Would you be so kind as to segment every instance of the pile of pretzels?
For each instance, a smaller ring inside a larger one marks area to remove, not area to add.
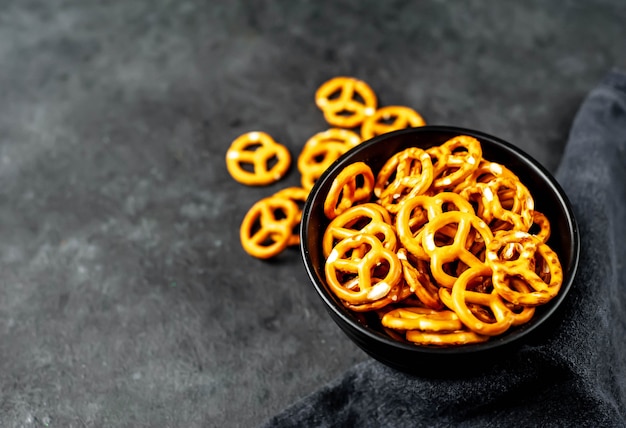
[[[480,141],[470,136],[458,135],[439,145],[424,149],[413,147],[400,151],[387,160],[376,176],[365,162],[356,162],[347,166],[334,180],[324,202],[324,213],[330,221],[323,235],[323,251],[325,259],[325,278],[328,286],[347,308],[359,313],[375,312],[383,330],[395,339],[427,346],[452,346],[484,342],[532,319],[536,307],[548,302],[558,294],[563,281],[563,272],[558,256],[547,244],[550,234],[550,223],[545,215],[534,209],[534,200],[528,189],[511,170],[502,165],[483,158]]]
[[[533,196],[516,175],[504,165],[483,158],[481,143],[471,136],[460,135],[426,149],[411,147],[393,155],[376,174],[363,161],[350,164],[336,176],[324,202],[324,213],[329,223],[323,235],[324,272],[327,285],[346,307],[357,315],[374,314],[380,328],[396,340],[427,346],[454,346],[484,342],[532,319],[536,307],[547,303],[557,295],[563,282],[563,272],[558,256],[547,244],[550,234],[550,221],[540,212],[535,210]],[[420,113],[406,106],[379,106],[376,95],[367,83],[353,77],[335,77],[322,84],[315,93],[315,101],[330,128],[314,135],[306,141],[297,159],[297,167],[301,177],[299,186],[285,188],[256,202],[245,215],[240,228],[240,239],[243,249],[252,256],[262,259],[274,258],[288,247],[298,245],[302,208],[312,187],[326,169],[343,154],[370,138],[392,131],[426,124]],[[288,173],[292,158],[288,149],[263,131],[244,133],[233,141],[226,154],[227,169],[234,179],[249,186],[263,186],[275,183]]]

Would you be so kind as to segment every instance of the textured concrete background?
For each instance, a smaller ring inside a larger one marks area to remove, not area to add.
[[[239,247],[238,228],[245,211],[258,199],[299,181],[294,169],[285,180],[267,188],[249,188],[232,181],[224,166],[224,153],[235,136],[250,130],[266,130],[296,155],[308,137],[327,128],[312,99],[316,89],[324,80],[341,73],[368,81],[384,104],[404,104],[420,110],[429,123],[465,126],[491,133],[517,144],[553,171],[558,163],[572,117],[586,92],[613,66],[626,67],[626,6],[622,0],[549,2],[337,1],[43,1],[3,0],[0,13],[0,426],[185,426],[253,426],[366,358],[331,322],[308,283],[297,251],[290,251],[270,263],[249,258]]]

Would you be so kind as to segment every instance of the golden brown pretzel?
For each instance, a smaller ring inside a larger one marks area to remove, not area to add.
[[[497,292],[493,289],[486,292],[475,291],[468,289],[474,281],[481,280],[486,277],[491,279],[492,271],[487,265],[480,268],[471,268],[462,273],[455,282],[450,292],[446,287],[439,290],[440,296],[443,302],[458,315],[463,324],[472,331],[484,335],[493,336],[501,334],[508,330],[514,322],[515,318],[514,314]],[[490,312],[494,319],[487,321],[476,316],[475,310],[470,309],[470,304],[473,308],[477,307],[484,308]]]
[[[385,298],[401,278],[401,265],[395,253],[384,248],[381,242],[375,236],[361,233],[349,237],[339,242],[332,250],[325,263],[325,273],[327,284],[338,297],[349,304],[357,305],[372,302]],[[362,257],[354,259],[349,256],[350,252],[364,245],[368,247]],[[381,265],[386,265],[387,269],[379,279],[377,271]],[[352,276],[351,280],[344,280],[348,276]]]
[[[372,115],[365,118],[361,127],[361,135],[363,140],[367,140],[379,135],[393,131],[410,127],[417,127],[424,126],[426,123],[421,115],[411,108],[403,106],[385,106],[380,108]]]
[[[431,184],[433,179],[433,169],[430,157],[424,150],[417,148],[408,148],[394,155],[388,160],[385,163],[377,175],[374,190],[375,195],[379,197],[379,203],[392,213],[397,212],[403,201],[421,194],[427,190]]]
[[[288,187],[277,192],[273,195],[276,197],[290,200],[296,203],[298,207],[298,212],[294,219],[294,223],[292,227],[292,234],[288,242],[288,246],[297,245],[300,243],[299,227],[302,215],[302,208],[308,197],[309,193],[306,189],[299,187]]]
[[[535,306],[546,303],[556,296],[561,287],[563,279],[563,271],[558,257],[550,247],[531,234],[520,231],[501,231],[496,234],[493,240],[487,243],[486,262],[493,270],[493,285],[497,292],[506,300],[516,305]],[[510,278],[516,278],[523,281],[531,289],[527,291],[516,289]],[[509,254],[511,247],[515,253]]]
[[[385,220],[385,216],[381,210],[383,208],[373,203],[366,203],[350,207],[332,220],[325,230],[322,240],[322,245],[324,257],[328,257],[336,243],[346,238],[359,233],[367,233],[379,237],[384,247],[392,251],[396,251],[397,241],[395,232],[392,226]]]
[[[322,111],[326,120],[330,125],[345,128],[353,128],[359,126],[365,118],[374,114],[377,106],[377,98],[375,94],[368,84],[363,81],[350,77],[343,77],[339,76],[331,79],[321,85],[318,89],[315,95],[315,100],[317,105]]]
[[[440,191],[454,188],[477,169],[482,156],[482,148],[479,141],[473,137],[465,135],[459,135],[448,140],[436,149],[430,151],[434,155],[439,157],[432,186],[435,190]]]
[[[406,201],[400,208],[397,214],[395,222],[397,233],[404,247],[415,256],[423,260],[429,260],[430,256],[426,254],[422,246],[423,226],[428,222],[444,212],[444,206],[449,212],[453,206],[455,210],[475,214],[472,206],[463,198],[456,193],[448,192],[444,192],[431,196],[420,195]]]
[[[382,317],[381,322],[383,326],[397,330],[416,330],[432,332],[448,332],[461,330],[463,325],[456,314],[449,310],[441,310],[441,311],[420,307],[412,307],[408,306],[390,310]]]
[[[425,251],[430,258],[431,271],[434,278],[441,286],[452,288],[456,279],[444,270],[444,265],[451,262],[458,261],[463,263],[469,267],[481,267],[485,264],[468,250],[470,239],[472,234],[478,235],[482,241],[487,244],[493,239],[493,234],[485,222],[474,214],[457,211],[449,211],[441,214],[429,221],[424,228],[422,245]],[[445,245],[437,245],[436,234],[445,227],[456,225],[456,231],[453,237],[452,243]]]
[[[405,248],[400,248],[397,253],[398,257],[402,265],[403,271],[403,276],[410,289],[422,304],[429,308],[439,310],[444,307],[438,295],[438,287],[432,283],[428,274],[424,261],[417,261],[414,263],[410,262]]]
[[[440,346],[444,347],[451,346],[456,346],[472,344],[484,342],[488,340],[490,336],[480,335],[472,331],[466,330],[460,330],[452,332],[443,332],[439,333],[435,332],[425,332],[418,330],[411,330],[406,332],[406,339],[411,342],[421,345],[428,346]]]
[[[302,187],[310,190],[315,182],[330,165],[344,153],[357,145],[361,142],[360,136],[354,132],[349,130],[336,128],[332,128],[325,131],[317,133],[306,142],[298,158],[297,166],[301,175]]]
[[[297,205],[294,201],[280,197],[268,197],[259,201],[252,206],[245,216],[240,227],[240,239],[243,249],[254,257],[265,259],[275,256],[284,250],[289,244],[293,232],[293,228],[300,211]]]
[[[347,166],[336,176],[333,182],[324,202],[324,212],[327,218],[332,219],[356,203],[370,199],[374,184],[374,176],[369,166],[363,162],[357,162]],[[358,181],[361,177],[362,183],[358,187]]]
[[[228,171],[235,180],[244,184],[254,186],[268,185],[282,178],[288,170],[291,162],[291,156],[289,150],[284,146],[275,142],[273,138],[264,132],[249,132],[240,136],[233,141],[226,154],[226,163]],[[244,165],[250,165],[252,170],[245,169]],[[275,164],[269,165],[275,159]]]

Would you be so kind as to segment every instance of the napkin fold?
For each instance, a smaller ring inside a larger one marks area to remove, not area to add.
[[[512,354],[478,370],[468,370],[467,375],[421,377],[400,372],[371,359],[353,367],[339,378],[290,406],[264,423],[264,427],[293,427],[472,426],[513,426],[517,425],[610,427],[626,425],[626,79],[626,73],[614,69],[589,93],[576,115],[556,177],[570,199],[579,225],[581,240],[581,257],[577,277],[550,330],[524,344]]]

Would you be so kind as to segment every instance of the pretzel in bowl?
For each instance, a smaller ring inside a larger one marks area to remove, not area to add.
[[[369,199],[373,190],[375,178],[371,169],[368,165],[363,162],[357,162],[350,165],[340,172],[334,180],[324,202],[324,213],[329,219],[333,219],[347,209],[359,202],[362,202]],[[358,183],[360,178],[363,183]]]
[[[557,255],[548,245],[550,222],[544,214],[535,210],[533,197],[528,189],[513,172],[504,166],[483,158],[480,142],[472,137],[460,135],[427,149],[408,148],[389,158],[376,175],[372,192],[367,185],[360,198],[354,198],[357,172],[368,168],[362,161],[349,165],[337,175],[326,198],[325,214],[329,220],[322,242],[327,284],[347,308],[360,313],[371,311],[377,314],[381,330],[393,338],[423,346],[459,346],[487,341],[531,320],[537,306],[547,303],[558,294],[563,280],[563,272]],[[391,259],[399,261],[400,278],[392,284],[386,277],[393,269]],[[384,250],[387,258],[371,255]]]
[[[384,248],[383,244],[373,235],[365,233],[360,233],[345,238],[335,246],[327,258],[325,265],[325,274],[328,285],[338,297],[350,304],[357,305],[376,301],[385,298],[401,278],[401,266],[396,254],[392,251]],[[351,252],[363,246],[367,247],[365,253],[355,258],[351,257]],[[381,271],[380,266],[386,265],[388,269]]]
[[[270,184],[282,178],[289,169],[291,162],[291,156],[289,150],[284,146],[278,143],[269,135],[263,132],[249,132],[240,136],[233,141],[226,154],[226,163],[228,171],[235,180],[241,183],[252,186],[261,186]]]
[[[374,92],[366,82],[352,77],[339,76],[331,79],[322,84],[316,92],[315,97],[316,105],[321,109],[326,120],[331,126],[335,126],[343,128],[354,128],[362,124],[365,118],[372,115],[376,112],[377,104],[377,98]]]

